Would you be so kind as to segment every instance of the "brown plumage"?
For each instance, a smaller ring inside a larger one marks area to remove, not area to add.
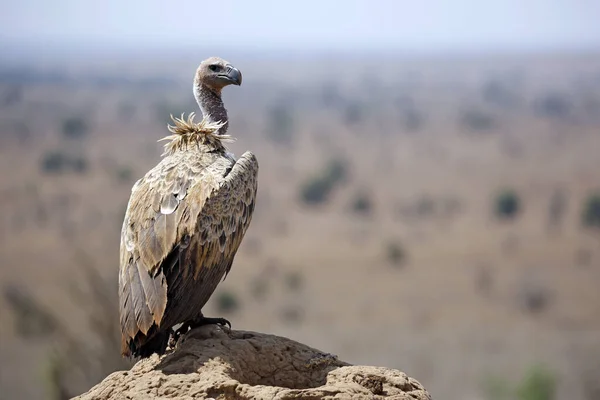
[[[226,134],[228,125],[227,114],[221,99],[221,89],[230,84],[241,85],[241,73],[224,60],[213,57],[201,62],[194,79],[194,94],[204,115],[202,122],[195,123],[193,112],[188,119],[174,119],[175,126],[169,126],[171,135],[162,140],[168,140],[162,160],[133,186],[121,233],[119,288],[122,337],[122,355],[146,357],[155,352],[164,353],[173,325],[181,323],[197,324],[204,320],[201,310],[219,283],[229,272],[235,255],[251,220],[255,204],[258,166],[255,156],[247,151],[236,161],[223,144],[231,138]]]

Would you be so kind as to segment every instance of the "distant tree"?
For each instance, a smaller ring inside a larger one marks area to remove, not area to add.
[[[347,180],[348,172],[347,162],[341,159],[332,159],[322,172],[310,178],[305,182],[302,185],[300,189],[300,198],[305,204],[314,205],[328,201],[330,195],[335,188]]]
[[[285,277],[285,279],[286,285],[288,289],[293,291],[297,291],[301,289],[304,281],[302,274],[298,271],[293,271],[288,273]]]
[[[336,184],[345,182],[348,176],[348,163],[344,160],[339,158],[335,158],[328,163],[325,173],[326,178]]]
[[[115,174],[118,181],[126,183],[130,183],[130,182],[133,178],[133,171],[131,167],[125,166],[121,166],[116,169]]]
[[[237,297],[233,292],[227,291],[222,291],[217,294],[216,301],[216,306],[218,311],[222,313],[231,313],[239,309],[240,303]]]
[[[518,98],[514,91],[510,89],[508,85],[497,79],[492,79],[484,84],[482,88],[482,96],[485,101],[492,105],[505,109],[513,108],[518,103]]]
[[[486,131],[491,129],[495,126],[495,122],[493,117],[489,114],[481,110],[467,110],[462,113],[461,118],[461,124],[468,129],[472,131]]]
[[[41,168],[44,172],[49,173],[61,173],[69,166],[69,161],[67,157],[62,152],[56,151],[50,151],[45,153],[41,161]]]
[[[589,227],[600,228],[600,193],[594,193],[589,196],[586,200],[584,206],[582,216],[582,222],[584,226]]]
[[[367,215],[371,213],[373,208],[373,204],[368,192],[364,191],[359,191],[361,192],[356,193],[352,201],[351,207],[354,212],[358,214]]]
[[[63,135],[69,139],[80,139],[86,136],[88,132],[88,125],[86,121],[81,117],[71,117],[64,120],[62,126]]]
[[[59,150],[52,150],[44,154],[40,163],[40,167],[42,171],[48,174],[57,174],[64,173],[70,170],[77,173],[85,173],[88,169],[88,161],[83,155],[71,155]]]
[[[416,214],[420,217],[425,217],[430,215],[434,213],[436,208],[436,204],[433,198],[427,195],[424,195],[420,198],[419,198],[415,205],[415,210]]]
[[[505,190],[496,197],[495,204],[495,213],[499,218],[504,219],[509,219],[515,217],[519,211],[521,206],[519,198],[517,194],[514,190]]]
[[[559,119],[565,118],[570,115],[572,109],[572,105],[570,100],[566,94],[556,92],[552,92],[544,95],[537,99],[534,105],[535,109],[539,115],[546,117],[558,118]]]
[[[80,155],[76,156],[72,156],[70,159],[70,163],[72,170],[78,173],[83,173],[87,171],[88,169],[88,162],[86,158]]]
[[[329,196],[333,188],[333,184],[328,180],[323,177],[315,176],[307,181],[302,185],[300,193],[301,195],[301,200],[306,204],[313,205],[325,202],[329,199]]]
[[[389,262],[393,265],[398,266],[402,265],[406,259],[406,254],[404,249],[399,242],[390,242],[387,246],[387,258]]]
[[[518,293],[518,299],[523,310],[533,314],[539,313],[545,310],[550,305],[552,298],[552,293],[547,288],[540,284],[535,282],[525,282]]]

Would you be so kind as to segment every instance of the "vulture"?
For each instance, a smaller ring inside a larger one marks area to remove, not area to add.
[[[194,95],[203,115],[201,122],[194,122],[194,112],[187,118],[172,118],[174,125],[168,125],[170,135],[160,140],[167,140],[161,161],[133,185],[121,230],[119,284],[119,303],[122,338],[121,354],[125,357],[147,357],[155,353],[164,354],[172,334],[180,334],[191,328],[207,324],[231,325],[226,319],[205,317],[201,311],[221,280],[229,273],[236,253],[249,226],[255,206],[258,166],[256,156],[248,151],[237,159],[224,145],[233,139],[227,134],[228,118],[221,96],[222,89],[229,85],[242,85],[242,73],[222,58],[212,57],[201,62],[195,74],[193,87]],[[182,324],[176,333],[172,327]]]

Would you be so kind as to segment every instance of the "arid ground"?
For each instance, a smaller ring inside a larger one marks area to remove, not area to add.
[[[256,213],[230,273],[212,298],[204,314],[228,317],[235,328],[283,335],[335,354],[349,362],[399,368],[423,383],[436,399],[499,399],[526,390],[527,382],[542,380],[547,388],[557,384],[557,399],[600,399],[600,56],[591,54],[503,55],[411,58],[369,54],[348,56],[225,56],[244,73],[243,86],[224,89],[235,155],[251,149],[261,163]],[[116,288],[120,226],[132,184],[159,160],[169,116],[198,111],[190,86],[197,62],[212,54],[146,55],[84,57],[59,60],[4,60],[0,66],[0,336],[0,399],[63,399],[85,390],[112,371],[129,365],[119,357]]]

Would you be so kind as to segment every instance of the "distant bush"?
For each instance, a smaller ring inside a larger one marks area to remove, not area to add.
[[[538,115],[546,117],[561,118],[565,118],[571,113],[572,107],[571,102],[566,94],[565,94],[555,92],[544,95],[535,101],[534,107]]]
[[[348,172],[347,163],[340,159],[333,159],[327,166],[323,172],[309,179],[301,186],[300,195],[302,201],[307,204],[319,204],[327,201],[331,193],[335,187],[344,182],[347,178]]]
[[[288,273],[285,278],[287,288],[294,291],[300,290],[303,284],[303,278],[300,272],[296,271],[293,271]]]
[[[534,365],[528,370],[526,374],[516,386],[505,380],[495,377],[489,379],[486,383],[486,397],[490,400],[552,400],[556,399],[557,379],[556,375],[549,370],[540,365]]]
[[[216,301],[217,299],[216,306],[218,311],[222,313],[231,313],[239,309],[240,305],[239,301],[235,294],[231,292],[225,291],[221,291],[217,296]]]
[[[457,214],[462,211],[463,207],[463,203],[459,198],[455,197],[448,197],[441,200],[441,210],[443,214],[449,216]]]
[[[516,389],[516,397],[520,400],[554,400],[556,397],[557,380],[554,374],[541,366],[534,366],[529,370],[527,374]]]
[[[482,88],[482,96],[485,101],[496,106],[506,109],[512,108],[519,100],[515,92],[508,85],[497,79],[493,79],[485,83]]]
[[[72,156],[70,159],[70,164],[73,171],[78,173],[82,173],[86,172],[88,168],[88,164],[87,159],[86,159],[82,156]]]
[[[51,174],[58,174],[66,172],[70,170],[79,173],[83,173],[87,171],[88,167],[87,159],[79,155],[70,155],[61,151],[50,151],[44,154],[42,158],[40,167],[43,172]]]
[[[71,117],[64,120],[62,126],[63,135],[67,138],[72,139],[80,139],[86,136],[88,132],[88,125],[84,119],[80,117]]]
[[[553,295],[550,289],[549,289],[539,282],[533,281],[525,281],[519,290],[517,298],[523,310],[531,314],[535,314],[540,313],[547,309],[551,303]]]
[[[118,167],[115,174],[116,174],[116,178],[121,182],[129,183],[133,178],[133,172],[132,168],[125,166],[120,166],[122,167]]]
[[[582,221],[583,225],[587,227],[591,227],[600,228],[600,193],[596,193],[589,196],[585,202],[582,215]]]
[[[468,129],[472,131],[484,131],[492,129],[495,125],[494,118],[489,114],[481,110],[467,110],[462,113],[460,120],[462,125]]]
[[[359,214],[367,215],[371,213],[373,208],[373,204],[371,199],[367,192],[363,191],[359,191],[361,192],[356,193],[351,205],[352,210],[356,213]]]
[[[335,184],[342,183],[347,179],[348,173],[348,166],[346,161],[338,158],[331,160],[326,169],[325,174],[326,178],[331,181]]]
[[[519,211],[521,206],[519,198],[515,191],[511,190],[505,190],[496,197],[495,204],[495,213],[498,218],[505,219],[509,219],[515,217]]]
[[[59,173],[64,171],[69,165],[69,161],[67,156],[61,152],[55,151],[51,151],[46,153],[43,157],[41,162],[41,166],[42,170],[48,173]]]
[[[419,217],[425,217],[430,215],[434,213],[436,205],[434,199],[427,195],[422,196],[424,197],[419,198],[415,205],[415,209],[416,213]]]
[[[309,204],[318,204],[323,203],[327,201],[332,190],[333,190],[333,186],[332,182],[323,177],[313,177],[303,184],[301,188],[301,199],[304,203]]]
[[[390,263],[394,265],[399,266],[405,262],[406,258],[406,254],[404,248],[397,242],[392,242],[387,244],[387,258]]]

